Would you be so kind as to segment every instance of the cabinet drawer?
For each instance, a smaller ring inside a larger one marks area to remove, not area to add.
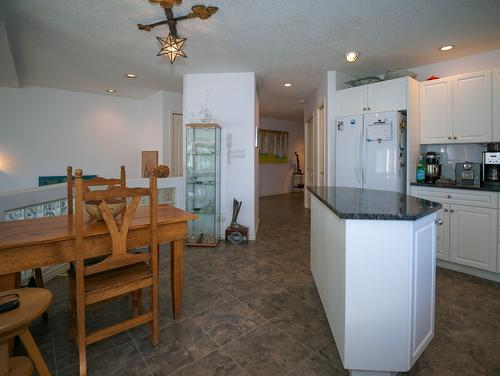
[[[470,191],[457,189],[422,187],[412,187],[411,193],[418,197],[434,201],[441,203],[445,203],[490,208],[498,208],[498,195],[496,192],[474,191]]]

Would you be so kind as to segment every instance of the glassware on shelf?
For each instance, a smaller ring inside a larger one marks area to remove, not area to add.
[[[221,129],[217,124],[210,123],[187,124],[186,161],[186,210],[198,215],[198,219],[188,223],[188,238],[187,245],[198,246],[216,246],[220,236],[220,167]]]

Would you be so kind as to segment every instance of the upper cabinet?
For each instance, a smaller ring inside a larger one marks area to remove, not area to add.
[[[491,105],[492,89],[492,77],[491,70],[472,73],[464,74],[432,81],[425,81],[420,83],[420,143],[425,144],[460,143],[492,142],[492,109]]]
[[[500,142],[500,68],[499,68],[492,71],[493,98],[492,102],[493,106],[493,142]]]
[[[443,78],[435,80],[421,82],[420,87],[420,120],[421,124],[420,133],[420,142],[427,144],[435,143],[440,144],[450,141],[453,133],[452,124],[452,78]]]
[[[389,111],[406,109],[407,97],[407,76],[401,78],[337,91],[336,96],[336,117],[375,112]]]
[[[487,142],[492,140],[492,110],[491,101],[492,95],[491,70],[474,73],[458,75],[453,77],[453,139],[462,142]]]

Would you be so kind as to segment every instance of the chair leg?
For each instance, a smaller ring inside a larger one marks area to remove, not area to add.
[[[36,286],[39,288],[44,288],[44,284],[43,279],[41,268],[35,268],[34,271],[36,282]],[[43,320],[46,324],[48,321],[48,316],[47,312],[44,312],[42,315]]]
[[[25,348],[27,353],[33,362],[40,376],[50,376],[51,374],[33,338],[28,329],[19,335],[23,345]]]
[[[74,340],[75,338],[75,291],[74,280],[70,277],[68,275],[68,318],[67,316],[68,324],[68,335],[70,339]]]
[[[154,283],[151,289],[151,306],[153,315],[152,328],[152,344],[153,346],[157,346],[159,342],[159,323],[158,310],[159,312],[158,305],[158,287]]]
[[[79,354],[79,358],[80,376],[87,376],[86,353],[86,340],[85,317],[85,307],[83,290],[81,294],[81,297],[79,297],[79,291],[76,291],[76,317],[77,325],[76,323],[77,335],[77,341]],[[78,289],[78,285],[76,288]]]

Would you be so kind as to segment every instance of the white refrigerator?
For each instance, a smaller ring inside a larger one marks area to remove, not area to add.
[[[406,117],[398,111],[341,117],[336,119],[336,186],[394,191],[405,193],[406,189]]]

